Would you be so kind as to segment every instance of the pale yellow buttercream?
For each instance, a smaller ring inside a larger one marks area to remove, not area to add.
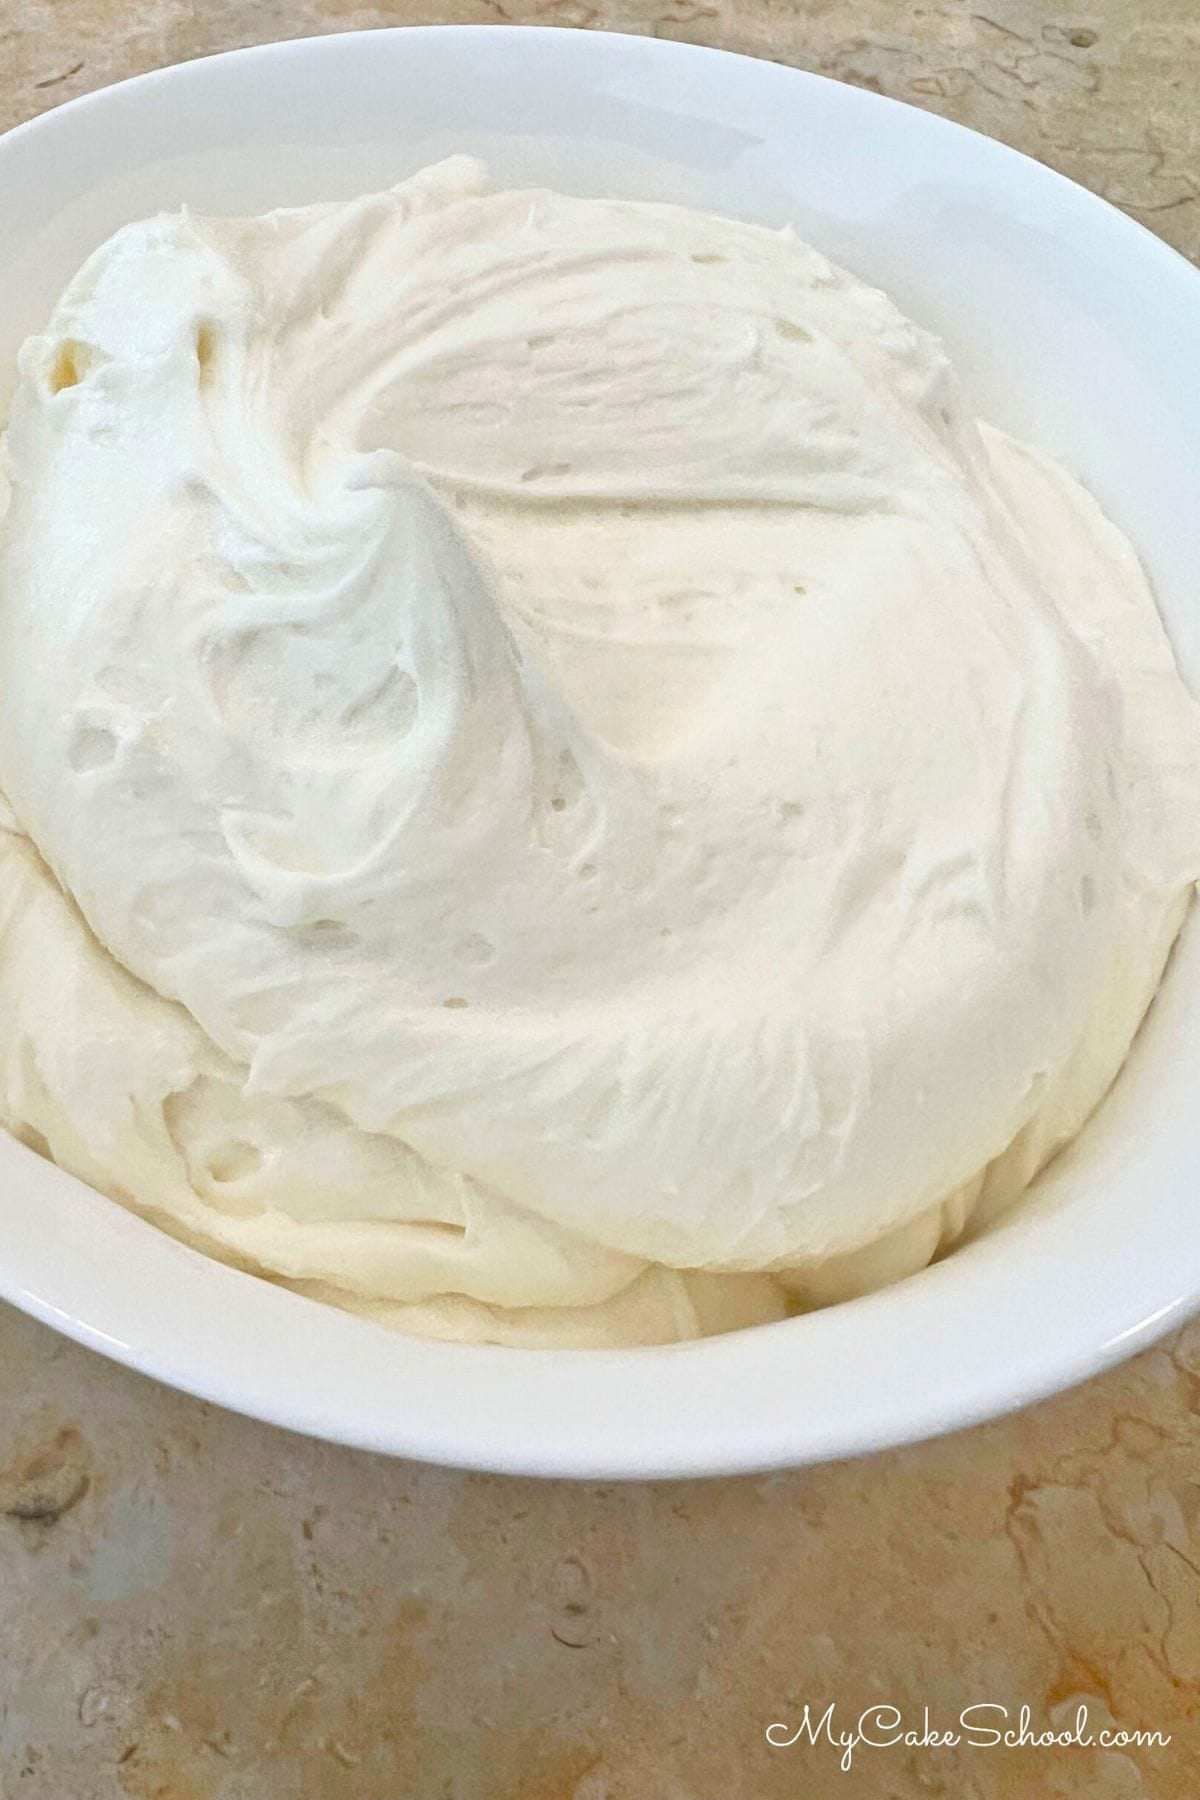
[[[74,1172],[217,1254],[411,1329],[535,1342],[654,1342],[771,1318],[904,1275],[1018,1192],[1103,1095],[1154,991],[1197,871],[1200,732],[1132,549],[1063,471],[973,421],[938,344],[794,237],[674,208],[494,191],[478,165],[455,158],[380,196],[233,222],[172,215],[126,228],[93,256],[23,354],[8,440],[13,494],[0,534],[0,774],[15,816],[0,838],[0,1116]]]

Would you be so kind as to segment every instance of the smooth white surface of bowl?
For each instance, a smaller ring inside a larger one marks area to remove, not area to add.
[[[1185,674],[1200,688],[1200,506],[1195,471],[1200,432],[1200,275],[1167,247],[1093,196],[998,144],[898,103],[770,64],[658,41],[552,30],[447,27],[341,35],[235,52],[140,78],[67,105],[0,139],[0,232],[8,272],[0,294],[0,408],[10,393],[13,355],[89,250],[126,220],[185,203],[201,212],[246,212],[382,187],[452,149],[485,154],[500,181],[688,202],[800,231],[943,336],[982,415],[1059,456],[1084,478],[1142,551]],[[1070,1384],[1144,1345],[1200,1304],[1200,932],[1193,918],[1122,1078],[1086,1132],[997,1230],[920,1275],[866,1298],[774,1326],[657,1350],[553,1353],[410,1340],[224,1267],[182,1246],[0,1134],[0,1294],[84,1343],[190,1392],[283,1426],[386,1452],[493,1470],[599,1477],[720,1473],[803,1463],[919,1438],[987,1417]]]

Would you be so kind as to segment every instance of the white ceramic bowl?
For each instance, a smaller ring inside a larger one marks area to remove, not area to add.
[[[124,221],[165,206],[238,213],[381,187],[452,148],[483,152],[503,181],[545,180],[572,190],[686,200],[800,230],[943,335],[984,415],[1056,453],[1079,472],[1142,549],[1185,672],[1200,685],[1200,513],[1194,472],[1200,435],[1200,276],[1177,255],[1093,196],[999,145],[911,108],[781,67],[657,41],[539,29],[437,28],[330,37],[242,51],[144,77],[67,105],[0,140],[0,406],[10,390],[12,354],[86,253]],[[1012,1217],[985,1239],[891,1290],[784,1324],[660,1350],[550,1353],[412,1341],[230,1270],[182,1247],[4,1137],[0,1144],[0,1293],[82,1342],[182,1388],[277,1424],[382,1451],[489,1469],[602,1477],[730,1472],[801,1463],[906,1441],[979,1420],[1077,1381],[1150,1341],[1200,1301],[1200,931],[1193,921],[1121,1080],[1092,1125]]]

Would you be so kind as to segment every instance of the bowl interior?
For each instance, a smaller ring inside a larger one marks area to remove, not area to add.
[[[1059,456],[1085,479],[1142,551],[1185,674],[1200,688],[1200,518],[1192,473],[1200,428],[1200,276],[1132,222],[1037,164],[931,115],[770,64],[650,40],[537,29],[437,28],[314,39],[231,54],[148,76],[64,107],[0,140],[0,228],[11,276],[0,288],[0,411],[11,390],[13,355],[90,249],[126,220],[184,203],[201,212],[241,212],[363,193],[457,149],[484,155],[500,181],[686,202],[798,230],[943,336],[982,415]],[[801,1462],[926,1435],[1002,1410],[1082,1377],[1162,1330],[1200,1299],[1200,1244],[1191,1201],[1200,1169],[1200,935],[1192,923],[1123,1076],[1096,1120],[1022,1208],[981,1241],[894,1289],[787,1324],[666,1350],[556,1354],[412,1342],[225,1269],[176,1244],[6,1139],[0,1142],[0,1292],[88,1343],[182,1387],[280,1424],[383,1450],[481,1467],[598,1476],[718,1472]]]

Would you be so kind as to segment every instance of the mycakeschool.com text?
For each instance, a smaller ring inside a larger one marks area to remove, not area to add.
[[[820,1713],[808,1702],[793,1720],[772,1722],[764,1729],[767,1742],[778,1751],[826,1746],[837,1752],[840,1770],[850,1772],[857,1752],[901,1747],[934,1750],[967,1747],[985,1750],[1088,1748],[1110,1750],[1167,1748],[1172,1735],[1162,1730],[1092,1723],[1086,1703],[1082,1702],[1067,1724],[1040,1725],[1027,1704],[1014,1709],[998,1703],[978,1702],[965,1707],[950,1723],[937,1724],[926,1706],[919,1715],[906,1717],[899,1707],[884,1703],[872,1705],[854,1717],[838,1718],[837,1702],[829,1702]]]

